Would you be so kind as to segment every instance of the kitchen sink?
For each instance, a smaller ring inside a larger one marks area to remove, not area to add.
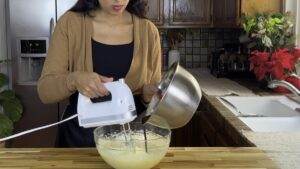
[[[252,131],[257,132],[300,132],[300,116],[298,117],[239,117],[239,119],[245,123]]]
[[[285,96],[262,96],[264,97],[256,96],[247,97],[229,96],[224,97],[219,97],[218,99],[254,132],[300,132],[300,112],[298,111],[300,107],[299,103]]]
[[[300,104],[292,100],[285,96],[264,96],[262,97],[260,96],[242,97],[236,96],[228,96],[224,97],[219,97],[218,99],[229,109],[237,116],[240,117],[287,117],[300,116],[300,112],[295,109],[300,108]]]

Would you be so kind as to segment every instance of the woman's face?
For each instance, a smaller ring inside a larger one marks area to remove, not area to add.
[[[129,0],[99,0],[99,1],[101,8],[101,9],[110,14],[117,15],[122,14],[123,12],[126,8],[129,2]]]

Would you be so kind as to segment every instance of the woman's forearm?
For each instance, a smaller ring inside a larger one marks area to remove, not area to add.
[[[69,74],[59,74],[61,75],[53,74],[49,74],[47,75],[42,76],[38,82],[37,88],[39,96],[42,102],[46,104],[58,102],[67,98],[76,91],[72,84],[72,78],[71,80]]]

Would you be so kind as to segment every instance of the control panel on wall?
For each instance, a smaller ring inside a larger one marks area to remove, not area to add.
[[[18,43],[17,41],[18,47],[18,82],[19,84],[30,85],[35,85],[41,74],[46,55],[47,55],[47,51],[49,44],[49,38],[47,37],[39,37],[35,38],[18,38]]]

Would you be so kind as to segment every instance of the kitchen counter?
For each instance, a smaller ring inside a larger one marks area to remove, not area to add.
[[[245,136],[252,142],[260,149],[267,153],[268,156],[275,161],[275,163],[283,169],[299,169],[300,167],[300,132],[295,133],[289,132],[283,132],[285,133],[279,132],[269,133],[259,132],[243,131],[243,135]]]
[[[170,148],[166,155],[159,165],[154,168],[157,169],[173,169],[210,168],[245,168],[273,169],[277,168],[271,160],[260,150],[256,148]],[[58,149],[52,148],[50,149],[0,149],[0,168],[29,169],[55,169],[62,168],[67,169],[82,168],[91,169],[95,168],[100,169],[111,169],[101,158],[95,148],[75,149]]]
[[[214,116],[214,117],[219,123],[222,127],[220,130],[222,130],[230,135],[230,137],[234,140],[236,145],[240,146],[245,145],[255,146],[267,153],[267,154],[280,168],[285,169],[295,169],[299,168],[300,164],[300,132],[287,132],[283,133],[273,132],[254,132],[221,103],[217,98],[210,96],[204,95],[202,105],[209,112],[210,116]]]
[[[253,90],[259,87],[251,86],[252,87],[246,86],[250,83],[240,83],[223,78],[224,79],[217,79],[208,74],[207,75],[208,70],[198,69],[192,69],[188,71],[190,71],[196,78],[200,84],[202,88],[203,94],[203,98],[201,102],[200,108],[205,110],[204,115],[216,122],[218,128],[228,134],[233,138],[235,144],[244,144],[257,147],[262,150],[266,152],[269,157],[274,160],[277,165],[284,169],[294,169],[299,168],[300,164],[300,132],[294,133],[284,132],[286,133],[270,133],[254,132],[228,109],[215,97],[218,96],[236,94],[241,96],[270,95],[275,95],[271,91]],[[227,83],[226,85],[220,84],[219,85],[224,87],[213,87],[213,85],[206,85],[211,84],[220,83],[217,81],[223,81]],[[202,82],[205,80],[207,82]],[[228,91],[233,91],[231,93]]]
[[[246,87],[243,86],[238,83],[233,81],[226,78],[217,78],[212,75],[211,75],[209,70],[204,68],[199,68],[201,69],[188,69],[188,71],[194,75],[194,76],[198,81],[201,87],[201,88],[205,95],[214,96],[227,95],[234,94],[238,94],[242,96],[245,96],[254,95],[256,94]]]

